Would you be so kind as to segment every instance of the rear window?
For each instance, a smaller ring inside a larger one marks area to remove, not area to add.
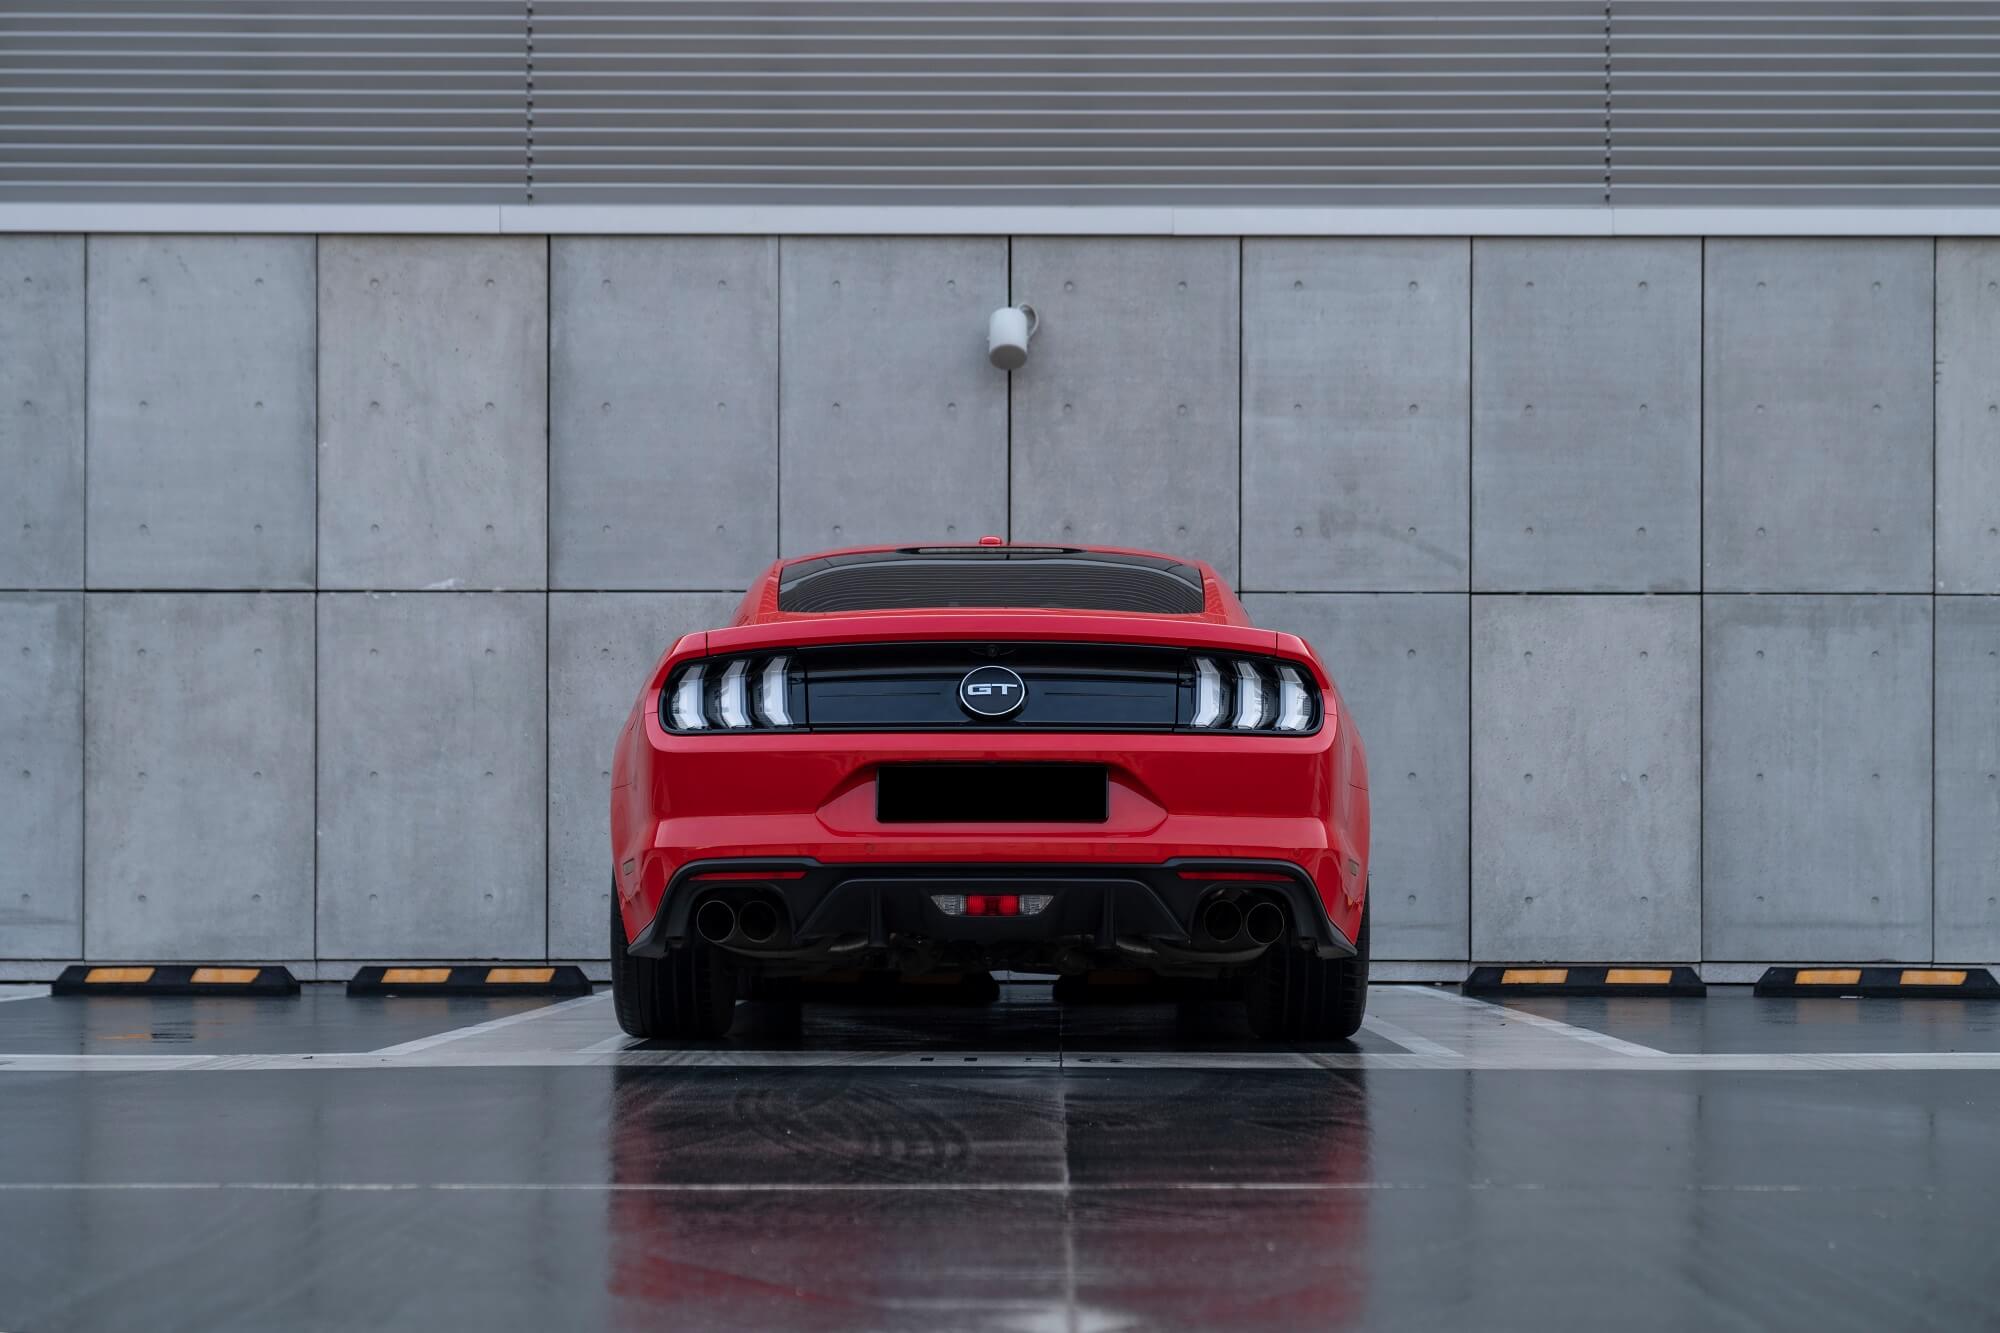
[[[785,566],[777,593],[779,611],[805,613],[932,608],[1043,608],[1199,615],[1206,607],[1201,575],[1197,567],[1162,557],[1111,554],[1066,548],[981,547],[929,547],[818,558]]]

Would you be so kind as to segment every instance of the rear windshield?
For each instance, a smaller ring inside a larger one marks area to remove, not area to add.
[[[930,608],[1047,608],[1199,615],[1206,607],[1199,569],[1164,557],[1113,554],[1064,548],[932,547],[825,557],[787,565],[781,576],[778,597],[779,611],[805,613]]]

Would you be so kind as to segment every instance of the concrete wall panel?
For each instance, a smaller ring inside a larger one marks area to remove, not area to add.
[[[1936,600],[1936,706],[1939,723],[1936,736],[1935,958],[1951,962],[1990,962],[2000,958],[2000,597],[1947,597]]]
[[[1250,588],[1298,590],[1462,590],[1467,587],[1469,307],[1469,245],[1462,239],[1246,239],[1243,244],[1243,583]]]
[[[550,504],[551,578],[556,587],[598,589],[741,588],[775,556],[777,541],[777,240],[746,237],[563,238],[552,241]]]
[[[1699,240],[1499,239],[1476,242],[1473,310],[1476,348],[1473,394],[1474,587],[1485,590],[1681,591],[1700,587],[1701,244]]]
[[[545,585],[547,554],[547,244],[542,238],[326,238],[320,245],[320,580],[322,588],[539,588]]]
[[[1798,961],[1927,960],[1932,950],[1931,830],[1932,708],[1931,601],[1920,597],[1726,597],[1707,597],[1704,610],[1704,956],[1715,961]]]
[[[1007,242],[1002,238],[788,238],[783,242],[782,301],[780,543],[786,555],[877,541],[972,541],[984,533],[1007,533],[1007,376],[986,360],[985,333],[989,313],[1007,301]]]
[[[314,634],[310,593],[89,594],[86,615],[88,676],[85,718],[85,944],[89,957],[167,960],[304,958],[312,956],[314,876]]]
[[[312,588],[314,584],[315,239],[306,236],[97,236],[89,240],[89,568],[90,586],[112,588]]]
[[[1018,238],[1013,245],[1013,297],[1036,307],[1042,322],[1027,365],[1013,374],[1012,514],[1014,531],[1025,540],[1096,542],[1142,547],[1209,560],[1232,581],[1239,561],[1239,245],[1234,239]]]
[[[83,609],[81,593],[0,593],[0,849],[0,958],[70,958],[80,954],[82,893]]]
[[[0,796],[0,956],[311,957],[359,957],[601,955],[606,750],[644,669],[679,629],[726,618],[742,585],[773,553],[878,539],[1111,539],[1208,557],[1237,575],[1260,619],[1313,637],[1338,673],[1375,761],[1377,954],[1395,962],[1544,957],[1991,961],[2000,950],[2000,672],[2000,410],[2000,244],[1989,240],[1633,240],[957,238],[369,238],[0,237]],[[1010,298],[1037,304],[1046,323],[1012,378],[985,362],[986,314]],[[1705,557],[1709,606],[1691,649],[1686,593]],[[1700,654],[1702,718],[1686,727],[1692,650]],[[1690,734],[1704,738],[1700,792],[1685,773]]]
[[[319,600],[320,723],[319,786],[320,861],[319,950],[322,958],[539,957],[544,954],[546,922],[546,598],[542,594],[323,594]]]
[[[1932,584],[1932,241],[1902,239],[1716,240],[1707,242],[1705,285],[1705,586],[1708,591],[1849,592],[1926,591]]]
[[[1937,591],[1953,593],[2000,593],[2000,240],[1940,239],[1937,243],[1936,347]]]
[[[1245,605],[1260,625],[1298,634],[1314,645],[1332,672],[1367,747],[1371,782],[1371,927],[1374,955],[1388,960],[1462,960],[1468,958],[1468,609],[1464,594],[1326,595],[1250,594]]]
[[[1700,957],[1700,605],[1697,597],[1478,597],[1473,598],[1472,943],[1475,960],[1692,961]]]
[[[608,895],[612,872],[608,813],[611,752],[643,680],[665,650],[682,634],[726,624],[741,596],[735,593],[553,593],[550,606],[549,945],[550,957],[599,957],[607,954]]]
[[[85,278],[84,241],[79,236],[0,236],[0,476],[0,588],[81,588],[84,568]]]

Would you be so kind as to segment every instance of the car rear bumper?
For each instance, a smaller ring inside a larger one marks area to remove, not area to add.
[[[1295,860],[1199,856],[1136,864],[1111,861],[924,861],[826,862],[810,857],[708,857],[681,865],[667,880],[649,921],[631,940],[632,955],[657,957],[691,937],[696,909],[713,897],[738,905],[755,897],[781,904],[779,935],[742,952],[771,959],[826,958],[889,949],[907,941],[1054,956],[1066,948],[1078,957],[1119,953],[1133,960],[1225,964],[1254,957],[1262,948],[1223,949],[1201,939],[1196,917],[1203,901],[1215,894],[1266,896],[1283,902],[1291,936],[1326,958],[1353,955],[1352,938],[1334,922],[1310,873]],[[1046,895],[1047,906],[1032,915],[972,916],[947,914],[935,901],[936,895]]]
[[[698,866],[786,867],[805,873],[766,884],[765,892],[783,895],[791,930],[818,932],[809,945],[822,950],[879,937],[852,902],[887,902],[890,948],[870,951],[877,958],[926,950],[937,941],[984,943],[1019,931],[1022,950],[1044,937],[1073,952],[1087,935],[1099,959],[1147,936],[1171,949],[1185,940],[1202,885],[1177,873],[1176,863],[1274,863],[1286,869],[1265,896],[1302,891],[1305,900],[1287,913],[1293,937],[1339,955],[1358,934],[1367,873],[1367,796],[1342,758],[1338,717],[1330,700],[1327,726],[1305,736],[1009,731],[985,728],[939,733],[783,732],[688,736],[664,733],[647,711],[647,740],[612,796],[613,866],[627,938],[649,950],[690,938],[682,897]],[[880,776],[891,765],[1019,766],[1026,782],[1044,765],[1101,766],[1107,786],[1102,818],[1028,822],[969,809],[964,817],[911,822],[882,818]],[[1061,910],[1039,924],[939,920],[926,912],[920,880],[961,882],[983,878],[1068,878]],[[743,893],[740,880],[709,885],[704,893]],[[1114,916],[1109,940],[1100,915],[1106,901]]]

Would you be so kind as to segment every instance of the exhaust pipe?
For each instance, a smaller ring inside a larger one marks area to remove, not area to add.
[[[1244,921],[1245,929],[1251,941],[1260,946],[1269,945],[1277,941],[1283,934],[1285,925],[1285,913],[1274,903],[1264,899],[1253,904],[1245,915]]]
[[[1216,944],[1228,944],[1236,938],[1243,926],[1243,914],[1233,902],[1223,898],[1216,898],[1211,900],[1205,908],[1201,917],[1203,930]]]
[[[721,944],[735,933],[737,922],[737,913],[727,902],[718,898],[711,898],[698,908],[695,915],[695,929],[702,939],[712,944]]]
[[[766,944],[776,936],[779,928],[779,918],[776,908],[768,901],[761,898],[754,898],[745,904],[737,915],[737,924],[745,940],[754,945]]]

